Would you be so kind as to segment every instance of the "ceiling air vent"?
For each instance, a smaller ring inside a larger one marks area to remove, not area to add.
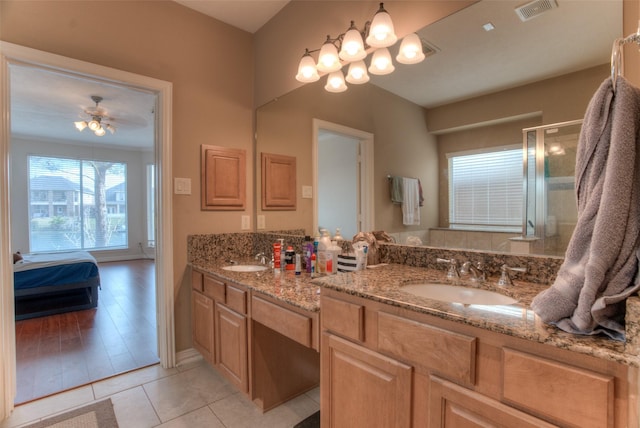
[[[535,0],[516,8],[515,11],[519,18],[524,22],[536,17],[550,10],[558,7],[556,0]]]
[[[437,53],[440,49],[431,43],[421,38],[422,47],[425,57],[428,57]]]

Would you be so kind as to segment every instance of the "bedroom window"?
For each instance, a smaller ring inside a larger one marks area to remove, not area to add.
[[[523,154],[521,145],[495,148],[490,151],[480,151],[453,153],[448,154],[449,178],[449,220],[451,228],[481,230],[520,232],[522,228],[523,188]]]
[[[82,249],[109,249],[126,247],[128,242],[127,226],[127,203],[126,192],[127,184],[126,164],[117,162],[58,158],[31,155],[29,159],[29,186],[30,252],[59,251]]]
[[[146,181],[147,211],[147,245],[150,249],[155,247],[155,164],[148,164],[147,167]]]

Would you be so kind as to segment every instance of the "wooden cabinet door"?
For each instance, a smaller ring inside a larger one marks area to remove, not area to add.
[[[296,158],[291,156],[261,153],[262,181],[262,210],[295,210],[297,205],[296,188]]]
[[[212,299],[198,292],[192,291],[192,333],[194,348],[203,355],[206,360],[213,363],[214,349],[214,308]]]
[[[491,427],[502,428],[507,427],[530,428],[550,428],[556,426],[508,406],[502,403],[448,381],[432,376],[430,380],[429,419],[428,428],[487,428]],[[522,388],[526,388],[525,383]]]
[[[216,332],[215,336],[216,344],[216,356],[215,363],[222,373],[243,392],[248,392],[248,363],[247,340],[247,320],[246,316],[236,313],[220,303],[216,302]]]
[[[246,195],[246,155],[244,150],[227,148],[207,145],[202,145],[201,150],[201,210],[244,210]]]
[[[321,426],[338,428],[347,427],[380,427],[409,428],[411,421],[411,403],[412,371],[411,367],[370,350],[364,347],[323,332],[321,351]]]

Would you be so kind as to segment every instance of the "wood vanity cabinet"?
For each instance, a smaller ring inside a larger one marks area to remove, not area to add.
[[[214,306],[213,299],[203,294],[204,274],[193,269],[192,274],[192,338],[194,347],[208,362],[213,363],[214,351]]]
[[[215,358],[216,364],[226,377],[243,392],[248,392],[248,349],[246,304],[247,298],[247,291],[236,286],[226,284],[226,302],[216,301],[215,314]]]
[[[323,428],[384,426],[403,427],[523,427],[638,428],[638,370],[633,367],[494,332],[323,288],[321,298],[321,323],[322,335],[321,358],[321,424]]]
[[[192,268],[192,325],[193,345],[207,361],[241,391],[245,393],[264,412],[316,387],[319,383],[320,338],[319,312],[306,310],[249,289],[245,286]]]
[[[194,348],[242,392],[248,393],[248,357],[247,316],[247,290],[239,285],[227,283],[211,275],[192,269],[192,330]]]

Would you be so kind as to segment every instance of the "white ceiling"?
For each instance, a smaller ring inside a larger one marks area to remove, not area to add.
[[[609,58],[613,40],[621,35],[622,0],[558,0],[559,7],[526,22],[521,22],[514,12],[514,7],[524,3],[511,0],[485,0],[419,31],[420,36],[438,48],[438,52],[418,65],[397,65],[395,72],[387,76],[372,76],[372,83],[423,106],[429,107],[500,90],[606,63]],[[11,87],[11,125],[14,136],[28,135],[70,142],[124,146],[135,149],[152,148],[154,127],[153,112],[155,96],[143,92],[68,75],[24,66],[12,66],[10,71]],[[179,2],[242,29],[253,31],[258,29],[285,5],[287,1],[258,1],[180,0]],[[96,137],[87,129],[79,133],[73,125],[87,108],[95,107],[90,95],[97,95],[105,98],[100,105],[113,119],[112,123],[117,129],[116,134]],[[485,33],[481,25],[491,21],[497,29]],[[392,13],[391,2],[387,9]]]
[[[284,7],[291,0],[173,0],[178,3],[231,25],[251,33],[255,33],[259,29]]]

